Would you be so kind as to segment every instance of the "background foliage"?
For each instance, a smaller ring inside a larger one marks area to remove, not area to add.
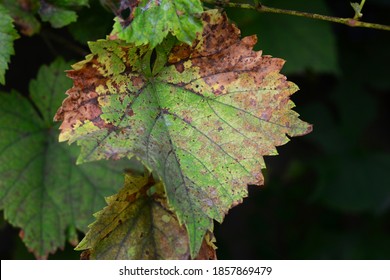
[[[303,119],[314,124],[314,130],[310,135],[292,140],[289,145],[278,149],[282,156],[266,158],[267,166],[265,188],[251,187],[249,196],[243,203],[230,211],[222,225],[216,225],[215,234],[217,239],[218,257],[224,259],[390,259],[390,180],[388,174],[390,166],[390,153],[387,136],[389,115],[388,106],[390,90],[388,47],[390,42],[389,34],[384,31],[356,29],[313,20],[281,15],[260,14],[242,10],[228,10],[228,16],[236,22],[245,35],[257,33],[259,38],[258,49],[263,49],[265,53],[288,60],[283,72],[302,89],[293,98]],[[112,15],[100,7],[97,1],[92,1],[92,9],[80,8],[78,21],[65,28],[55,29],[42,22],[40,34],[30,37],[23,37],[15,41],[15,52],[6,75],[7,86],[1,86],[0,91],[14,89],[23,94],[28,95],[30,79],[37,78],[38,70],[43,63],[50,64],[59,54],[67,60],[81,60],[87,52],[86,41],[104,37],[112,26]],[[263,3],[272,6],[342,16],[354,16],[348,1],[308,1],[268,0]],[[26,250],[18,235],[18,230],[1,221],[1,258],[34,258]],[[363,10],[363,19],[367,21],[389,24],[390,3],[385,0],[369,0]],[[79,258],[79,253],[68,247],[49,258]]]

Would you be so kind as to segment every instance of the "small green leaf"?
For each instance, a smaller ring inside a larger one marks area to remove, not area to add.
[[[92,214],[104,205],[104,197],[115,192],[123,180],[121,169],[115,167],[115,163],[108,165],[102,162],[80,166],[74,165],[79,150],[58,143],[58,128],[51,122],[53,111],[60,105],[64,90],[70,86],[71,81],[64,76],[64,71],[69,65],[62,60],[57,60],[50,65],[42,67],[38,74],[38,78],[30,84],[32,101],[40,111],[40,116],[29,101],[16,92],[10,94],[0,93],[0,177],[0,209],[4,209],[5,218],[13,225],[21,228],[21,236],[28,248],[39,258],[46,258],[48,254],[64,246],[65,241],[77,243],[75,228],[82,231],[86,230],[86,225],[92,222]]]
[[[79,6],[83,6],[88,5],[88,0],[75,1],[69,0],[70,1],[62,0],[54,0],[50,1],[48,0],[40,1],[40,6],[39,13],[42,20],[50,22],[53,27],[58,28],[68,25],[73,22],[77,21],[77,15],[73,8]]]
[[[117,17],[113,28],[113,32],[119,38],[136,45],[149,45],[151,49],[161,43],[166,36],[170,33],[177,37],[179,41],[184,42],[191,45],[196,36],[202,29],[202,25],[200,19],[200,15],[203,10],[200,0],[180,0],[176,1],[170,0],[153,1],[147,0],[143,0],[135,10],[133,15],[134,19],[129,26],[124,28]]]
[[[360,18],[362,14],[361,13],[360,4],[355,2],[350,2],[350,4],[354,10],[356,15],[358,15]]]
[[[361,0],[361,1],[360,5],[359,3],[351,2],[350,3],[355,12],[354,19],[358,20],[363,16],[362,11],[363,7],[365,3],[365,0]]]
[[[98,218],[94,223],[90,225],[90,229],[85,237],[80,243],[76,249],[79,250],[89,250],[89,259],[188,259],[190,255],[187,233],[184,227],[180,225],[174,214],[168,210],[164,196],[164,190],[162,184],[154,182],[153,178],[147,174],[140,176],[129,174],[126,177],[124,186],[117,194],[106,199],[108,206],[94,215]],[[147,193],[152,188],[153,192]]]
[[[8,68],[8,64],[10,61],[10,56],[14,54],[14,50],[13,43],[15,39],[19,38],[19,37],[13,25],[13,21],[7,10],[0,4],[0,84],[5,84],[5,73]]]
[[[69,24],[76,21],[77,19],[77,14],[73,11],[55,7],[50,7],[52,8],[44,8],[40,10],[41,20],[50,22],[52,26],[56,28],[60,28]]]

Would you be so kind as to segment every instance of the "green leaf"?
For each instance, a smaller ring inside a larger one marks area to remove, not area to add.
[[[142,0],[132,15],[134,18],[130,25],[124,28],[121,24],[120,19],[117,17],[113,28],[113,32],[119,38],[136,45],[148,45],[152,49],[163,41],[164,38],[170,33],[177,37],[179,41],[184,42],[191,45],[196,36],[202,29],[202,25],[200,19],[200,15],[203,10],[200,0],[177,0],[179,1],[167,0],[156,1]]]
[[[257,34],[261,40],[256,47],[263,50],[264,54],[271,54],[278,57],[283,57],[287,62],[282,72],[289,74],[308,70],[338,74],[340,73],[338,57],[337,42],[330,23],[317,20],[307,19],[288,15],[260,13],[256,11],[233,9],[228,10],[229,18],[235,22],[242,30],[244,35],[253,34]],[[270,6],[280,8],[323,14],[330,14],[324,0],[309,1],[271,0],[273,1],[264,1],[264,4],[270,3]]]
[[[294,106],[288,97],[298,89],[279,72],[285,61],[263,55],[252,50],[256,40],[255,36],[239,39],[240,31],[215,9],[203,14],[204,34],[199,34],[192,47],[183,43],[172,48],[164,67],[158,57],[153,61],[157,63],[150,68],[152,51],[119,41],[100,41],[89,44],[92,52],[85,61],[77,63],[69,74],[75,85],[67,92],[69,96],[56,114],[56,120],[62,120],[60,141],[78,142],[82,149],[78,162],[85,162],[94,160],[137,156],[151,170],[159,175],[165,186],[169,205],[188,230],[192,257],[196,256],[206,231],[212,228],[214,219],[220,222],[231,207],[241,202],[247,194],[247,184],[263,184],[261,169],[265,167],[263,155],[277,155],[276,147],[290,141],[286,135],[294,136],[306,134],[312,127],[299,119],[298,114],[291,110]],[[157,57],[163,53],[159,48],[168,49],[171,44],[167,41],[156,50]]]
[[[27,2],[23,1],[6,0],[2,0],[1,2],[6,8],[9,12],[13,19],[16,26],[17,26],[20,33],[27,36],[31,36],[39,32],[41,25],[35,16],[39,8],[39,0],[31,0]]]
[[[50,127],[54,124],[52,119],[55,113],[56,106],[59,102],[62,93],[64,93],[71,82],[65,75],[65,71],[69,64],[58,58],[55,62],[48,66],[46,65],[41,66],[36,79],[31,81],[29,85],[29,89],[31,97],[35,102],[35,104],[41,114],[46,127]]]
[[[70,85],[70,80],[63,74],[68,64],[61,60],[57,60],[50,65],[42,67],[38,74],[38,78],[30,84],[31,100],[39,110],[39,115],[27,99],[15,92],[8,94],[0,93],[0,177],[0,208],[4,210],[5,218],[13,225],[22,229],[21,235],[28,248],[39,258],[46,258],[49,253],[55,252],[58,248],[62,248],[66,239],[73,244],[77,244],[77,235],[76,230],[86,231],[86,225],[93,221],[92,214],[104,205],[104,197],[111,193],[116,192],[123,179],[122,171],[114,165],[110,167],[103,162],[84,165],[79,167],[74,164],[80,150],[58,143],[58,128],[51,123],[53,111],[61,104],[63,93]]]
[[[364,15],[361,12],[361,8],[360,3],[352,2],[350,2],[351,7],[354,9],[355,13],[354,19],[355,18],[357,18],[358,19],[362,17]]]
[[[52,7],[48,8],[47,7],[40,10],[40,15],[42,20],[50,22],[52,26],[56,28],[60,28],[69,24],[76,21],[77,19],[77,14],[73,11],[68,10],[56,7]]]
[[[83,6],[88,5],[88,0],[75,1],[71,0],[68,1],[64,0],[56,0],[48,1],[50,0],[40,1],[40,6],[39,13],[42,20],[50,22],[52,26],[56,28],[60,28],[65,26],[77,20],[77,16],[76,12],[72,9],[79,6]]]
[[[87,6],[89,1],[90,0],[46,0],[46,2],[52,3],[52,4],[64,7],[81,6]]]
[[[89,249],[89,259],[188,259],[190,255],[187,234],[185,228],[181,226],[173,213],[168,210],[164,196],[164,190],[161,183],[155,183],[152,177],[147,174],[140,176],[129,174],[126,177],[124,186],[117,194],[106,199],[108,206],[96,214],[97,221],[92,224],[88,233],[76,249],[81,250]]]
[[[14,54],[13,41],[19,37],[13,25],[13,21],[7,10],[0,4],[0,84],[5,84],[5,73],[8,68],[8,64],[10,61],[10,56]]]

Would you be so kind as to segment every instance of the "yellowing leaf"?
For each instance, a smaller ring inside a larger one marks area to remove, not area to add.
[[[278,154],[275,147],[287,143],[290,139],[285,135],[296,136],[310,132],[311,126],[299,119],[297,113],[291,110],[295,106],[289,97],[299,88],[279,72],[285,62],[281,59],[263,55],[251,49],[257,41],[255,36],[240,38],[240,31],[215,9],[203,14],[202,20],[204,28],[191,47],[183,43],[174,47],[172,41],[167,40],[156,48],[156,59],[152,60],[152,51],[119,41],[98,41],[90,45],[92,52],[85,61],[77,63],[69,74],[75,85],[67,92],[68,96],[55,116],[56,120],[62,120],[60,141],[77,142],[82,147],[79,162],[137,156],[150,169],[157,173],[164,184],[170,208],[176,213],[180,223],[184,223],[189,235],[192,258],[196,256],[206,232],[212,229],[214,219],[221,222],[229,209],[240,202],[247,194],[247,184],[264,184],[261,169],[265,167],[263,156]]]
[[[162,184],[154,182],[153,177],[147,174],[140,176],[129,174],[126,177],[124,186],[117,194],[106,199],[108,206],[96,214],[97,221],[92,224],[90,229],[86,236],[76,249],[83,250],[88,249],[87,253],[89,259],[188,259],[190,256],[189,244],[187,234],[185,228],[179,224],[178,220],[172,212],[168,210]],[[215,252],[214,248],[205,241],[202,257],[207,258]]]

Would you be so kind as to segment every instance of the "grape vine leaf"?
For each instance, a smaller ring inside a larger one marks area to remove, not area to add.
[[[175,215],[168,208],[164,192],[164,188],[161,182],[157,182],[146,171],[144,175],[126,174],[124,187],[116,194],[107,198],[106,199],[108,206],[95,214],[97,219],[90,227],[90,229],[84,238],[77,247],[76,250],[88,250],[82,253],[82,259],[88,254],[88,259],[190,259],[190,254],[188,237],[184,227],[180,225]],[[204,247],[202,251],[206,252],[205,256],[209,257],[209,253],[215,252],[214,248],[204,241]]]
[[[77,13],[72,9],[79,7],[88,5],[88,0],[41,0],[40,3],[39,15],[43,21],[48,21],[52,26],[56,28],[60,28],[69,24],[77,20]]]
[[[61,101],[63,92],[70,86],[71,81],[63,74],[69,64],[60,59],[47,66],[42,66],[36,79],[30,83],[30,96],[39,113],[34,108],[28,99],[15,92],[9,93],[0,93],[0,177],[0,209],[4,210],[5,219],[14,226],[21,228],[21,236],[24,242],[37,258],[46,258],[49,253],[53,253],[59,248],[63,247],[66,240],[75,245],[78,241],[76,230],[87,231],[87,225],[93,221],[92,214],[104,207],[104,197],[117,191],[123,183],[123,173],[120,167],[108,162],[98,162],[81,166],[76,166],[75,161],[79,152],[78,147],[68,147],[58,142],[58,125],[53,125],[52,118]]]
[[[131,20],[131,24],[124,22],[121,18],[117,17],[113,28],[113,34],[115,34],[121,39],[137,45],[149,45],[151,49],[161,43],[166,36],[170,33],[177,37],[178,40],[191,45],[197,34],[202,31],[202,24],[200,20],[200,15],[203,10],[202,4],[200,0],[177,0],[179,1],[167,0],[154,1],[148,0],[141,0],[130,16]]]
[[[247,194],[247,184],[264,184],[261,169],[265,167],[263,156],[277,154],[276,147],[289,142],[288,136],[303,135],[311,131],[311,125],[301,121],[292,109],[295,104],[288,98],[299,88],[279,72],[285,62],[281,59],[265,56],[252,50],[256,40],[255,36],[240,38],[240,31],[215,9],[202,14],[203,33],[198,35],[192,46],[182,43],[175,46],[168,40],[156,48],[156,59],[151,61],[152,51],[145,47],[139,48],[119,40],[102,40],[90,44],[91,53],[85,60],[75,64],[68,74],[75,82],[54,119],[62,121],[59,141],[77,142],[82,148],[77,162],[137,156],[150,170],[158,174],[165,186],[168,202],[181,223],[185,224],[189,237],[192,257],[196,256],[206,232],[212,228],[214,219],[221,222],[229,209],[240,202]]]
[[[7,10],[0,3],[0,84],[5,84],[5,73],[8,68],[8,64],[10,61],[10,56],[14,54],[13,41],[19,37],[14,27],[12,18]]]

